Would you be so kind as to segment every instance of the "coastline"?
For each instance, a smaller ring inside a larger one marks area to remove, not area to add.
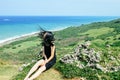
[[[15,41],[23,40],[23,39],[28,38],[28,37],[37,36],[38,35],[39,31],[36,32],[28,33],[28,34],[24,34],[19,36],[14,36],[15,37],[8,38],[4,40],[0,40],[0,47],[4,46],[3,46],[11,43]],[[59,31],[65,29],[65,28],[61,28],[61,29],[50,30],[53,32]],[[66,27],[67,28],[67,27]]]
[[[0,27],[5,27],[9,23],[11,24],[5,28],[2,29],[3,33],[8,33],[6,32],[5,31],[17,30],[21,32],[25,30],[24,29],[20,31],[21,25],[20,25],[18,24],[22,24],[22,26],[25,26],[27,30],[29,27],[30,26],[32,30],[33,28],[34,30],[33,26],[34,28],[36,24],[40,24],[40,26],[50,26],[48,27],[43,27],[47,29],[48,29],[51,31],[59,31],[72,26],[72,25],[75,26],[81,26],[83,24],[91,24],[93,22],[98,22],[112,20],[118,18],[117,16],[115,17],[111,16],[111,17],[100,16],[102,17],[98,16],[49,16],[51,17],[47,16],[49,17],[44,16],[34,17],[26,16],[26,19],[28,20],[24,21],[25,16],[14,16],[8,17],[10,16],[4,16],[4,17],[2,16],[1,20],[3,21],[2,24],[1,26],[0,24]],[[27,37],[35,35],[37,33],[39,33],[37,31],[35,32],[21,35],[17,34],[14,34],[19,36],[17,36],[9,37],[8,35],[10,34],[7,34],[8,38],[6,39],[0,40],[0,47],[6,44],[10,44],[9,43],[23,39]],[[12,28],[12,25],[14,29],[15,28],[15,30],[13,29],[9,29],[9,26],[11,26]],[[41,24],[37,22],[39,21],[38,20],[42,21]],[[30,25],[29,25],[28,22],[31,23],[32,23],[32,27],[30,23]],[[31,20],[34,21],[36,22],[31,22]],[[17,26],[19,27],[17,29],[16,26]],[[0,35],[4,36],[3,34]],[[13,22],[10,21],[13,20]],[[10,32],[9,32],[9,33],[13,34]],[[17,23],[18,25],[16,25]],[[51,30],[49,29],[53,29]],[[6,30],[7,29],[9,30]]]
[[[9,44],[15,41],[22,40],[29,37],[33,36],[37,36],[39,32],[34,32],[26,34],[20,36],[12,37],[4,40],[0,40],[0,47],[5,46],[3,45]]]
[[[106,21],[111,20],[112,18],[112,20],[117,18],[119,17],[108,17],[104,18],[104,16],[100,17],[95,17],[97,16],[92,17],[88,16],[90,17],[86,16],[83,16],[79,17],[81,16],[77,17],[76,16],[74,17],[75,16],[71,17],[67,16],[68,17],[62,17],[62,21],[60,23],[56,23],[55,21],[54,22],[51,20],[56,20],[56,21],[61,20],[61,17],[57,16],[58,17],[45,17],[45,16],[38,19],[43,20],[43,23],[42,21],[43,25],[42,23],[41,26],[44,26],[45,24],[52,27],[50,31],[59,31],[69,27],[72,27],[70,26],[69,26],[65,23],[63,22],[68,20],[67,24],[68,22],[70,25],[79,26],[81,26],[83,24],[91,24],[93,22],[100,22],[105,20]],[[15,36],[11,37],[6,39],[0,40],[0,47],[4,45],[8,44],[15,41],[21,40],[27,37],[32,36],[38,33],[37,31],[35,32],[34,32],[26,34]],[[8,21],[5,21],[9,19],[12,20],[13,17],[2,17],[3,19],[3,23],[6,25],[8,22]],[[24,19],[20,19],[25,17],[21,17],[21,18],[18,16],[15,17],[17,18],[13,21],[15,22],[10,22],[8,23],[16,24],[14,23],[18,23],[20,22],[16,20],[22,20]],[[46,22],[48,21],[49,23],[49,20],[53,22],[50,23],[53,23],[48,25],[48,23],[46,23],[44,24],[44,20],[42,19],[45,19],[45,23]],[[81,25],[79,25],[76,23],[76,25],[73,23],[71,23],[71,20],[73,20],[73,22],[80,22],[78,23]],[[26,17],[28,20],[29,23],[29,20],[34,19],[32,18],[34,17]],[[25,22],[23,21],[22,23],[27,23],[28,25],[27,21]],[[60,24],[65,24],[63,25],[65,27],[62,27],[62,25]],[[60,25],[56,27],[55,26],[55,25]],[[16,30],[16,29],[19,30],[19,28],[17,29],[17,27],[14,31]],[[22,26],[16,25],[19,27],[20,27]],[[5,31],[5,29],[1,30],[4,31]],[[23,30],[21,32],[25,30],[23,28]],[[13,29],[8,30],[10,31]],[[3,36],[5,35],[0,34]],[[83,21],[84,22],[81,21],[82,19]],[[31,25],[30,23],[29,27]],[[35,19],[36,19],[36,17],[34,18]],[[75,20],[78,19],[77,21]],[[3,32],[6,33],[8,32]],[[14,25],[13,27],[15,27]]]

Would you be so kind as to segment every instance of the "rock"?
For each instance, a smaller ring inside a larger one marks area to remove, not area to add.
[[[87,48],[92,44],[90,43],[92,42],[89,41],[85,42],[85,44],[87,47]]]
[[[98,51],[95,55],[96,59],[96,62],[100,62],[101,58],[100,53]]]
[[[95,68],[95,64],[91,63],[89,63],[85,66],[88,67]]]
[[[116,71],[120,70],[120,66],[118,67],[109,66],[109,65],[105,67],[102,67],[99,63],[101,60],[101,56],[102,52],[98,51],[100,52],[96,52],[93,48],[91,49],[89,48],[90,42],[82,44],[80,44],[75,48],[73,54],[68,54],[61,58],[60,61],[67,64],[71,64],[75,65],[80,68],[90,67],[96,69],[98,69],[104,72]],[[111,60],[115,60],[115,58],[109,54],[108,56],[109,56]]]
[[[28,64],[24,67],[31,65],[31,63],[26,63]]]
[[[110,70],[112,71],[116,71],[116,68],[115,67],[111,67]]]
[[[98,64],[96,64],[96,68],[102,71],[105,71],[105,68]]]
[[[82,48],[86,49],[88,47],[85,45],[81,44]]]
[[[88,49],[88,48],[90,44],[90,42],[86,42],[85,44],[81,44],[76,47],[78,48],[75,48],[74,54],[68,55],[69,54],[66,55],[62,58],[61,59],[62,62],[67,63],[73,63],[75,61],[83,61],[93,63],[99,62],[100,59],[100,55],[98,54],[95,56],[94,52],[95,53],[94,49]],[[97,60],[98,58],[99,60]]]
[[[111,60],[115,60],[115,59],[112,55],[110,58]]]
[[[32,63],[36,62],[38,60],[32,60]]]
[[[120,66],[115,66],[117,67],[111,67],[111,71],[115,72],[113,71],[119,71],[120,70]]]
[[[108,48],[110,48],[110,45],[108,44],[105,46]]]
[[[19,72],[23,70],[23,67],[19,67],[18,72],[19,70]]]
[[[18,71],[22,71],[24,68],[32,64],[28,63],[26,64],[21,64],[23,65],[19,67]]]
[[[79,54],[80,51],[79,48],[80,50],[79,46],[79,44],[77,48],[76,47],[74,53],[77,54]]]
[[[76,66],[82,69],[82,68],[86,67],[82,64],[78,63]]]

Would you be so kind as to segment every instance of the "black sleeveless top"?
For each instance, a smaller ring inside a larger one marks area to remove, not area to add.
[[[54,46],[52,45],[48,46],[44,45],[44,51],[47,58],[48,59],[51,55],[51,46]],[[53,59],[56,58],[56,50],[55,50]]]
[[[47,70],[53,66],[56,62],[56,50],[55,48],[54,56],[49,62],[45,64],[46,68],[46,70]],[[44,52],[48,60],[50,58],[51,54],[51,46],[55,46],[53,44],[48,46],[44,45]],[[44,58],[43,58],[44,60],[46,59]]]

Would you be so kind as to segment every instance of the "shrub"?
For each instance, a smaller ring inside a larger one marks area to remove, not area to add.
[[[74,46],[78,43],[72,43],[67,46]]]
[[[120,45],[120,41],[116,41],[118,42],[115,42],[111,45],[114,47],[119,47]]]
[[[13,45],[12,49],[16,49],[15,45],[14,47]]]
[[[108,76],[110,76],[111,80],[120,80],[120,69],[119,71],[110,73],[107,73]]]
[[[18,47],[21,47],[21,45],[18,45]]]
[[[85,41],[90,41],[94,40],[94,37],[87,37],[86,36]]]
[[[90,68],[85,68],[81,69],[75,66],[70,64],[66,64],[59,62],[58,62],[55,67],[55,68],[61,72],[63,76],[63,77],[68,78],[80,77],[84,77],[88,80],[98,80],[98,76],[96,75],[97,71],[93,70]]]
[[[83,77],[87,79],[88,80],[100,80],[98,79],[103,80],[120,80],[120,71],[114,72],[109,73],[111,72],[109,72],[105,73],[100,70],[93,70],[93,69],[88,67],[81,69],[73,65],[69,64],[65,64],[61,62],[57,62],[55,66],[55,68],[59,71],[60,71],[64,78],[70,78],[79,77]],[[99,78],[98,76],[99,74]]]
[[[66,64],[60,62],[56,63],[56,64],[55,68],[60,71],[63,75],[63,77],[68,78],[72,78],[78,76],[79,76],[79,68],[74,66],[70,64]]]

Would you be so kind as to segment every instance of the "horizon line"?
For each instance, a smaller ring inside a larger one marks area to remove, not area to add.
[[[1,16],[109,16],[107,17],[112,16],[120,17],[120,14],[119,16],[117,15],[0,15]]]

